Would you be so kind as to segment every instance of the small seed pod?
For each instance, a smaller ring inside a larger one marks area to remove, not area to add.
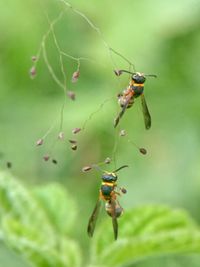
[[[12,163],[9,161],[7,162],[6,163],[8,169],[12,168]]]
[[[58,139],[63,140],[64,138],[64,132],[60,132],[58,135]]]
[[[105,164],[109,164],[111,161],[112,160],[108,157],[107,157],[104,162]]]
[[[126,131],[125,130],[121,130],[119,134],[119,135],[123,137],[124,136],[126,135]]]
[[[72,81],[73,83],[77,82],[78,79],[80,75],[80,72],[79,71],[75,71],[72,76]]]
[[[52,159],[52,163],[55,164],[57,164],[58,163],[56,159]]]
[[[77,141],[75,140],[70,140],[68,141],[72,144],[77,144]]]
[[[78,133],[81,131],[81,128],[74,128],[72,131],[73,134],[77,134]]]
[[[36,75],[36,69],[33,65],[33,67],[31,67],[30,71],[29,74],[30,72],[30,77],[33,79]]]
[[[91,170],[93,168],[90,166],[85,166],[82,168],[82,172],[86,172]]]
[[[76,97],[75,93],[73,91],[69,91],[68,90],[67,95],[70,99],[74,101]]]
[[[36,142],[36,146],[41,146],[43,144],[44,140],[41,138],[42,139],[38,139]]]
[[[49,155],[44,155],[46,156],[43,156],[44,161],[48,161],[50,157]]]
[[[31,59],[34,63],[37,59],[37,57],[36,56],[32,56]]]
[[[72,144],[71,149],[75,151],[76,149],[77,151],[77,145],[76,144]]]
[[[144,148],[139,148],[140,153],[144,155],[148,154],[147,153],[147,150]]]
[[[121,192],[124,194],[128,193],[126,192],[128,191],[124,188],[121,188]]]

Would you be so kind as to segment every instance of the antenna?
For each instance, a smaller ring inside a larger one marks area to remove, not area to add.
[[[116,70],[114,71],[117,76],[120,76],[123,72],[134,75],[138,73],[134,72],[135,73],[125,70]],[[157,78],[157,75],[153,74],[143,74],[143,76],[148,77],[152,77]]]
[[[145,78],[147,76],[148,77],[152,77],[157,78],[157,75],[153,74],[144,74]]]
[[[128,167],[128,165],[124,165],[122,166],[117,169],[113,171],[113,173],[117,172],[122,169]]]

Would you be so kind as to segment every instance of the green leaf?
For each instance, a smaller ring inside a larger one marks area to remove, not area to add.
[[[74,201],[71,197],[63,187],[57,183],[53,183],[45,186],[42,186],[35,188],[33,192],[39,201],[39,202],[44,209],[48,217],[52,224],[56,229],[54,229],[62,234],[70,233],[69,232],[73,226],[77,215],[77,208]]]
[[[119,237],[117,241],[114,241],[112,230],[112,224],[111,220],[106,220],[99,228],[96,233],[92,242],[91,253],[91,259],[92,265],[97,266],[118,267],[123,266],[126,264],[133,263],[148,256],[153,256],[172,253],[181,253],[200,252],[200,232],[198,227],[185,211],[181,210],[175,210],[168,208],[170,207],[155,205],[145,206],[126,211],[122,218],[119,219]]]
[[[45,210],[31,192],[26,188],[16,179],[7,173],[1,172],[0,175],[0,237],[8,246],[21,254],[30,263],[34,266],[41,267],[79,267],[81,263],[81,259],[80,250],[77,244],[73,241],[65,237],[65,238],[56,231],[57,227],[49,220],[49,211],[46,212]],[[49,194],[49,201],[50,203],[53,196]]]

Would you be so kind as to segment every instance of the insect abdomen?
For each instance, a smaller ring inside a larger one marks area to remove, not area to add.
[[[119,105],[123,108],[127,101],[127,97],[123,95],[118,95],[118,101]],[[129,108],[133,105],[134,101],[134,100],[133,96],[129,101],[127,108]]]

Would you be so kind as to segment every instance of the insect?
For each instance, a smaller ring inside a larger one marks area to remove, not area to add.
[[[118,235],[118,225],[117,218],[121,216],[123,212],[123,208],[120,205],[118,199],[117,201],[117,196],[121,194],[119,192],[126,193],[126,190],[123,188],[121,189],[117,187],[117,178],[116,172],[128,166],[124,165],[112,172],[109,172],[105,171],[102,176],[102,181],[99,193],[99,197],[89,220],[87,231],[89,236],[92,237],[95,229],[96,223],[100,210],[102,202],[105,201],[105,209],[108,215],[112,217],[112,221],[114,234],[115,241],[117,239]]]
[[[121,110],[114,122],[114,127],[116,127],[124,113],[125,113],[126,109],[132,107],[133,104],[135,99],[136,98],[140,96],[141,100],[143,115],[144,116],[145,128],[148,129],[151,127],[151,118],[146,102],[144,94],[144,84],[146,80],[146,77],[157,77],[156,75],[150,74],[145,74],[138,72],[133,73],[125,70],[119,70],[114,73],[118,76],[122,74],[123,72],[128,73],[132,75],[131,78],[129,85],[122,93],[118,94],[118,102],[122,109]]]

